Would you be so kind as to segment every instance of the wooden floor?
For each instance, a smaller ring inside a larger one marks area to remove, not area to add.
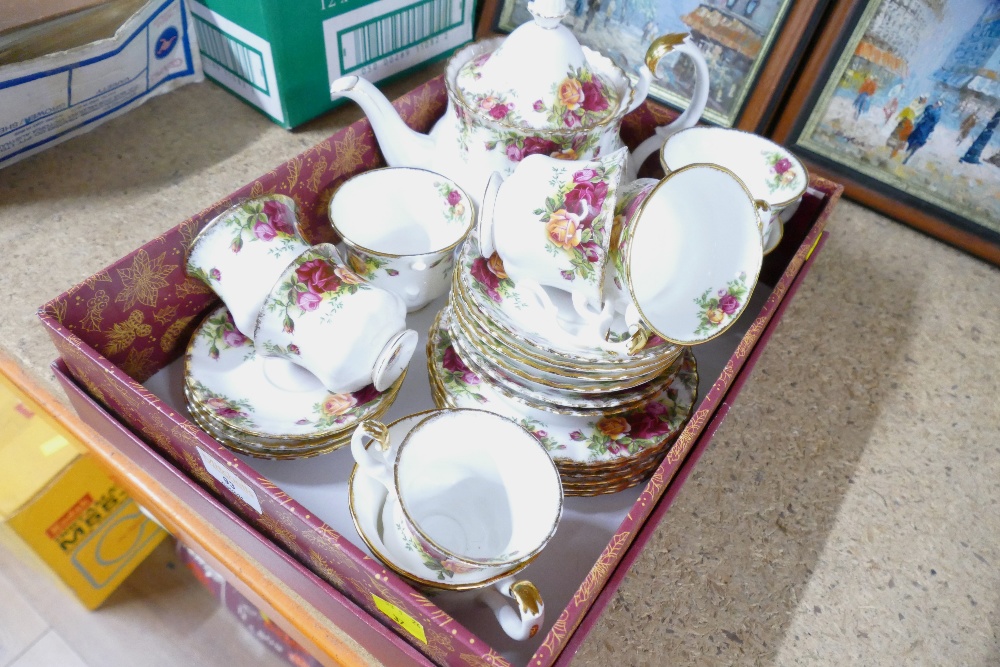
[[[289,664],[273,653],[241,626],[226,608],[207,591],[175,556],[173,539],[165,540],[97,611],[87,611],[7,528],[0,528],[0,667],[229,667],[251,665],[267,667]]]

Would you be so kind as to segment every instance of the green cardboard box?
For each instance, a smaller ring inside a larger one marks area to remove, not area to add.
[[[344,74],[357,74],[374,82],[403,73],[419,65],[446,56],[472,39],[475,0],[192,0],[191,7],[205,75],[253,105],[283,127],[292,128],[327,111],[344,100],[331,100],[330,83]]]

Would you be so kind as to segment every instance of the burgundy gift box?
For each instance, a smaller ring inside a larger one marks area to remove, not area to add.
[[[219,302],[209,288],[184,272],[186,252],[192,239],[207,221],[242,197],[279,192],[295,198],[308,241],[315,243],[334,240],[326,219],[326,207],[334,187],[349,176],[382,164],[369,123],[362,119],[278,167],[42,306],[40,314],[73,380],[108,411],[92,404],[82,416],[100,431],[114,432],[107,422],[120,421],[161,457],[165,466],[182,471],[247,524],[292,556],[328,585],[310,595],[341,594],[357,605],[356,612],[385,624],[434,663],[454,665],[511,665],[501,652],[357,547],[358,536],[338,533],[246,460],[238,457],[196,427],[184,414],[142,384],[182,356],[190,335],[203,316]],[[543,666],[567,660],[605,604],[609,594],[644,543],[686,473],[685,462],[704,446],[752,364],[747,363],[761,348],[803,275],[803,267],[821,240],[823,228],[842,190],[840,185],[814,178],[778,249],[766,257],[759,289],[774,288],[754,313],[749,307],[742,319],[743,338],[733,340],[717,370],[702,367],[702,398],[690,421],[640,492],[587,574],[575,586],[564,608],[548,607],[546,623],[527,664]],[[413,128],[426,131],[443,111],[446,101],[443,81],[439,76],[396,101],[395,106]],[[625,119],[621,134],[628,145],[635,145],[672,114],[645,104]],[[381,633],[361,631],[360,643],[385,641]],[[79,410],[85,396],[70,394]],[[425,372],[411,364],[411,374]]]

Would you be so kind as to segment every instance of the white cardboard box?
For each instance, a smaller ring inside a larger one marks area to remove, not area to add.
[[[41,151],[50,146],[87,131],[107,120],[130,110],[152,96],[168,92],[184,84],[203,80],[203,75],[187,0],[150,0],[124,23],[113,37],[68,50],[0,67],[0,168]]]

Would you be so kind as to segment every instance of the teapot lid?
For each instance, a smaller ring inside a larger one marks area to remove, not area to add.
[[[521,25],[505,38],[496,50],[478,55],[462,65],[455,82],[458,91],[467,105],[498,121],[527,128],[565,131],[580,127],[587,128],[601,124],[618,112],[622,94],[588,59],[577,39],[561,21],[568,13],[565,0],[532,0],[527,6],[535,20]]]

